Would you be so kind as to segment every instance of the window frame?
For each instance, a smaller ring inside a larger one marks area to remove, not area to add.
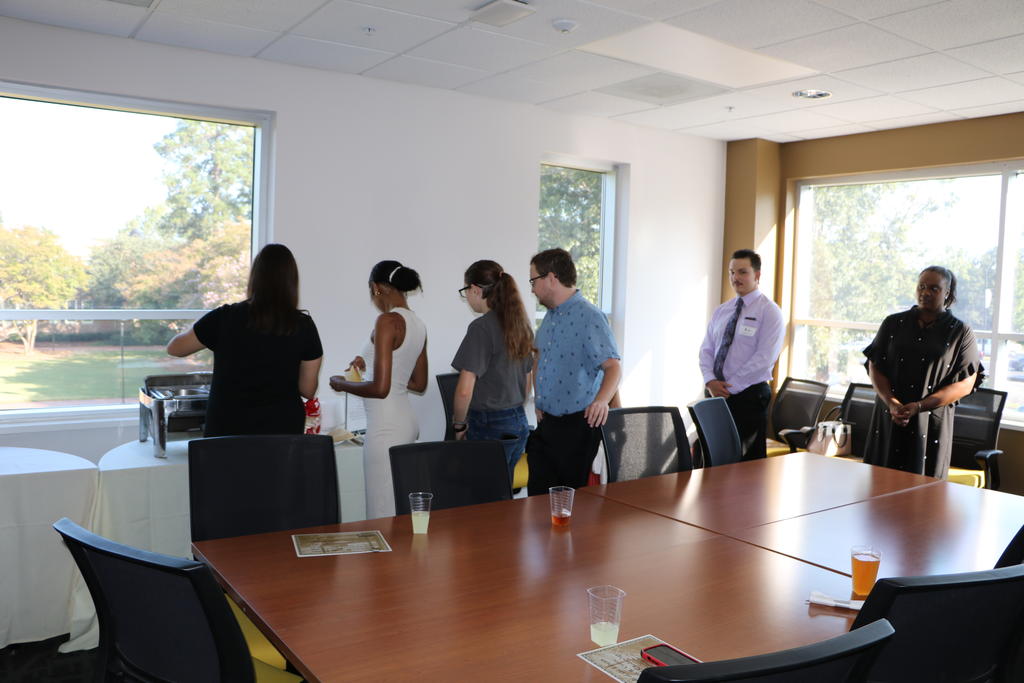
[[[539,166],[552,166],[602,174],[601,194],[600,265],[598,288],[598,302],[594,303],[611,319],[615,310],[615,296],[618,290],[616,278],[619,246],[617,236],[622,232],[620,207],[624,185],[621,178],[624,165],[610,162],[586,161],[562,155],[550,154],[542,157]],[[543,312],[535,311],[535,319],[539,322],[544,316]]]
[[[269,241],[271,232],[273,185],[273,135],[275,115],[272,111],[249,110],[76,90],[0,80],[0,97],[134,113],[157,115],[254,127],[252,221],[250,237],[250,257],[254,258],[259,249]],[[196,320],[209,309],[0,309],[0,320],[70,321],[75,320],[101,321],[154,320]],[[100,406],[78,405],[44,408],[0,409],[0,416],[3,420],[32,425],[69,420],[86,422],[107,421],[133,414],[137,409],[136,402]],[[0,425],[0,433],[7,431]]]
[[[1014,177],[1024,178],[1024,159],[1007,161],[859,174],[830,177],[803,178],[796,181],[793,194],[794,208],[794,240],[792,253],[791,284],[793,294],[790,305],[790,324],[787,331],[788,363],[791,368],[795,357],[795,339],[798,327],[821,327],[876,332],[882,322],[868,323],[864,322],[797,317],[796,313],[801,284],[798,277],[800,271],[801,205],[805,189],[812,187],[908,181],[1000,175],[1001,181],[998,232],[996,250],[996,272],[992,309],[993,330],[973,330],[978,340],[988,340],[990,351],[989,386],[1001,390],[1007,390],[1001,384],[996,384],[1000,374],[1005,374],[1004,361],[1001,352],[1005,342],[1024,343],[1024,332],[1005,331],[1011,328],[1015,270],[1008,267],[1014,251],[1007,247],[1007,208],[1009,200],[1009,184]],[[1024,417],[1004,412],[1003,423],[1020,429],[1024,427]],[[829,390],[828,399],[837,401],[842,399],[842,391]],[[1003,292],[1009,292],[1009,303],[1003,299]]]

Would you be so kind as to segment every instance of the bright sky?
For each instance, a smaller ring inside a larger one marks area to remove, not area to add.
[[[66,248],[84,259],[92,246],[114,235],[118,229],[143,212],[146,207],[160,204],[167,194],[162,179],[163,162],[152,146],[176,127],[177,119],[161,116],[120,112],[5,98],[0,98],[0,219],[5,227],[28,225],[47,228],[59,235]]]

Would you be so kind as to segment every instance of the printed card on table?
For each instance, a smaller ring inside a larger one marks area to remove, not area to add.
[[[297,557],[303,557],[367,553],[376,552],[391,552],[391,548],[379,530],[368,530],[366,531],[321,533],[317,534],[296,534],[292,535]]]

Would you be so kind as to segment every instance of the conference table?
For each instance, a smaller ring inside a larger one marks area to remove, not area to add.
[[[951,486],[933,479],[805,454],[791,454],[776,458],[578,489],[570,527],[552,528],[547,496],[432,511],[428,535],[413,535],[409,515],[305,529],[301,533],[379,529],[391,546],[392,552],[298,558],[289,531],[193,543],[194,553],[308,681],[387,680],[610,680],[575,654],[595,648],[590,639],[586,587],[610,583],[626,591],[619,642],[649,633],[704,660],[745,656],[813,643],[848,631],[855,612],[805,603],[812,590],[849,598],[848,548],[852,544],[894,539],[914,525],[899,521],[900,515],[950,519],[942,526],[959,540],[941,567],[958,572],[992,565],[990,548],[1013,537],[1007,520],[1021,509],[1017,497],[970,489],[940,493]],[[774,527],[840,513],[848,513],[813,528],[846,554],[846,565],[812,543],[787,545],[787,531]],[[915,538],[905,557],[937,557],[950,540],[935,533]],[[974,521],[995,515],[1002,520],[980,536]],[[972,509],[961,528],[954,528],[953,513]],[[919,508],[923,505],[950,505],[949,511]],[[879,510],[898,515],[893,527]],[[892,575],[883,553],[881,575]]]

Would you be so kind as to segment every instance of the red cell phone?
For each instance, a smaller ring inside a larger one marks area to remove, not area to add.
[[[641,654],[642,658],[657,666],[669,666],[696,663],[701,661],[692,656],[665,643],[647,647],[641,650]]]

